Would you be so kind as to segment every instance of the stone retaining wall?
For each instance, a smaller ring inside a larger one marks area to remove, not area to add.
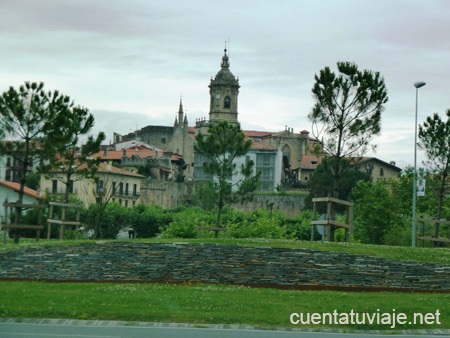
[[[113,242],[109,243],[93,243],[65,246],[48,246],[24,248],[17,251],[0,253],[0,279],[5,280],[15,279],[36,280],[165,282],[175,283],[194,282],[239,284],[292,288],[340,288],[427,291],[439,291],[450,292],[450,265],[446,266],[438,264],[396,260],[337,252],[332,252],[304,249],[270,248],[227,245],[182,243],[166,244],[158,243]]]

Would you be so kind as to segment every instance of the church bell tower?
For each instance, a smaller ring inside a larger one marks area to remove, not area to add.
[[[225,47],[223,58],[222,56],[221,68],[214,78],[212,78],[209,86],[210,90],[210,101],[209,122],[212,123],[224,120],[230,123],[238,123],[238,97],[240,85],[239,86],[239,81],[232,73],[229,68],[230,64],[228,55],[227,54],[227,50]]]

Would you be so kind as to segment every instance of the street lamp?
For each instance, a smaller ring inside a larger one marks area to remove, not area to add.
[[[426,82],[420,81],[413,84],[416,89],[416,93],[415,114],[415,124],[414,147],[414,159],[413,182],[413,191],[412,212],[412,247],[416,247],[416,211],[417,189],[417,142],[418,108],[418,89],[426,85]]]

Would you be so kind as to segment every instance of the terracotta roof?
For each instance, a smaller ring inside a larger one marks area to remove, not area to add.
[[[389,167],[394,170],[400,172],[402,171],[402,169],[396,166],[395,163],[389,163],[375,157],[363,157],[359,158],[355,157],[353,157],[349,160],[354,164],[362,164],[366,162],[373,161],[377,162],[385,166]]]
[[[174,153],[165,151],[161,149],[155,148],[157,149],[150,149],[144,146],[133,146],[125,149],[127,158],[130,158],[134,156],[144,159],[150,156],[155,159],[156,155],[156,152],[158,152],[158,158],[161,158],[165,153],[170,154],[172,160],[179,160],[182,155]],[[100,157],[103,161],[114,160],[118,161],[122,159],[123,155],[123,149],[120,150],[108,149],[105,156],[104,150],[98,152],[91,155],[92,158]]]
[[[0,185],[2,185],[18,193],[20,189],[20,184],[16,182],[4,181],[0,181]],[[24,189],[24,193],[29,196],[37,199],[41,199],[41,197],[36,190],[29,188],[25,186]]]
[[[119,168],[107,163],[103,162],[101,162],[98,169],[98,173],[110,173],[114,174],[121,175],[131,176],[139,178],[144,178],[145,176],[126,170]]]
[[[246,137],[253,138],[259,138],[269,136],[274,133],[266,131],[259,131],[247,130],[243,130],[243,134],[244,133]]]
[[[300,165],[300,168],[303,170],[315,170],[317,167],[322,161],[322,157],[321,157],[314,155],[303,155],[302,158]]]
[[[256,139],[249,138],[252,142],[252,149],[255,150],[266,150],[277,151],[278,148],[276,146],[272,146],[264,143],[260,141],[254,140]]]

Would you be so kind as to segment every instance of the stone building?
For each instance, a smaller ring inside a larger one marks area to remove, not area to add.
[[[179,108],[173,126],[147,126],[130,134],[124,135],[115,134],[113,139],[118,142],[135,139],[174,153],[179,154],[183,157],[185,164],[184,177],[190,180],[202,178],[201,167],[197,164],[197,169],[194,165],[196,161],[194,151],[195,135],[199,133],[207,134],[208,124],[223,120],[232,123],[239,123],[238,116],[238,98],[240,85],[238,78],[234,76],[230,69],[230,62],[229,57],[225,48],[219,70],[215,76],[211,78],[209,86],[210,101],[209,110],[209,116],[197,119],[194,126],[189,126],[189,122],[183,108],[183,104],[180,99]],[[299,179],[300,164],[303,156],[310,153],[311,144],[314,140],[309,137],[309,132],[305,130],[296,133],[293,128],[286,127],[284,131],[274,132],[263,131],[243,130],[246,137],[252,140],[253,147],[248,156],[254,160],[257,169],[264,169],[261,190],[266,191],[274,191],[280,184],[295,185]],[[194,176],[194,170],[198,171]]]

